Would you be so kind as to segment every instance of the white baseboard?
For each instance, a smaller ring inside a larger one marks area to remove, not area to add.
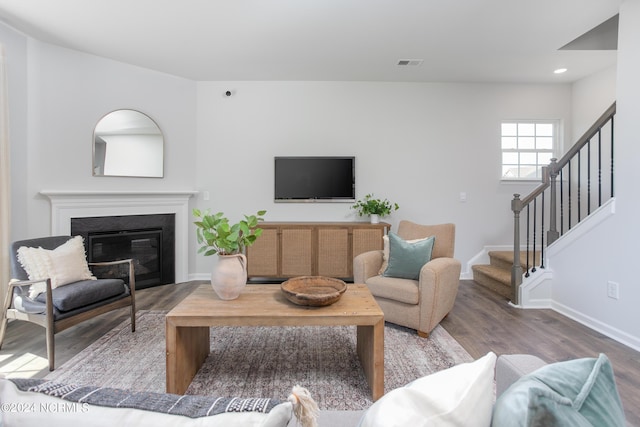
[[[640,351],[640,338],[631,335],[560,303],[552,299],[553,273],[550,271],[535,273],[539,276],[534,279],[528,279],[528,282],[523,283],[520,292],[520,305],[509,304],[516,308],[527,309],[551,309],[566,317],[571,319],[612,339],[637,351]]]
[[[551,308],[559,313],[584,325],[637,351],[640,351],[640,338],[630,335],[625,332],[604,323],[600,321],[554,301]]]

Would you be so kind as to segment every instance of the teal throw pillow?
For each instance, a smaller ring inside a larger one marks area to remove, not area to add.
[[[513,426],[532,427],[578,426],[595,426],[624,427],[626,423],[623,409],[616,385],[612,366],[606,355],[600,354],[598,358],[585,358],[550,364],[522,377],[501,395],[495,403],[491,427]]]
[[[406,241],[393,232],[389,232],[389,258],[388,265],[382,275],[386,277],[393,277],[418,280],[421,268],[431,259],[435,236],[432,236],[426,239],[412,243]]]

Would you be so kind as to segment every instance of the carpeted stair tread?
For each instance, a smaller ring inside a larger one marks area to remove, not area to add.
[[[490,264],[486,265],[476,265],[472,266],[473,278],[475,282],[509,299],[511,298],[511,273],[513,262],[513,251],[491,251],[488,253],[490,260]],[[527,268],[527,254],[524,250],[520,255],[520,262],[524,273]],[[535,265],[539,265],[540,253],[536,251],[535,256],[536,261]],[[533,263],[533,254],[529,253],[529,268]]]
[[[510,271],[512,267],[513,261],[513,251],[490,251],[488,254],[490,258],[490,264],[506,269]],[[520,262],[523,269],[526,269],[527,261],[527,254],[525,250],[520,253]],[[539,264],[540,257],[540,253],[538,250],[535,254],[535,265]],[[529,266],[531,267],[533,263],[534,258],[534,254],[529,253]]]
[[[472,267],[473,273],[474,281],[483,286],[503,296],[508,299],[510,299],[511,293],[511,272],[491,265],[475,265]]]

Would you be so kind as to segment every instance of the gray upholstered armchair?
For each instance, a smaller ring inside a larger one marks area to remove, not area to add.
[[[379,250],[363,253],[354,258],[354,283],[366,283],[384,313],[386,321],[417,330],[419,336],[426,337],[452,309],[457,295],[462,264],[454,258],[455,224],[421,225],[402,220],[399,224],[397,235],[405,240],[421,239],[435,235],[432,252],[431,260],[421,267],[418,280],[382,276],[383,251]]]
[[[109,262],[87,264],[82,238],[68,236],[55,236],[13,242],[10,250],[12,278],[5,296],[0,321],[0,348],[4,339],[8,320],[12,319],[28,321],[45,327],[49,369],[53,371],[55,363],[55,350],[54,335],[74,325],[109,311],[124,307],[131,307],[131,330],[135,332],[135,285],[134,264],[131,259]],[[128,270],[128,283],[119,278],[95,279],[88,266],[104,266],[123,264]],[[27,271],[23,266],[29,259]],[[43,253],[40,248],[47,250]],[[76,280],[79,274],[81,278]]]

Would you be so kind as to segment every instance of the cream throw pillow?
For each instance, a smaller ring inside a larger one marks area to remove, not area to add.
[[[383,260],[382,265],[378,273],[379,275],[383,275],[384,271],[387,269],[388,265],[390,249],[389,244],[389,239],[388,235],[383,235]],[[423,241],[431,237],[430,235],[429,237],[418,239],[406,240],[407,243],[415,243]]]
[[[392,390],[377,401],[367,410],[360,422],[359,427],[396,427],[405,426],[418,427],[422,426],[437,427],[490,427],[494,394],[494,370],[497,356],[491,351],[481,358],[473,362],[461,364],[418,379],[404,387]]]
[[[18,260],[27,273],[30,280],[51,278],[52,289],[82,280],[96,280],[88,267],[82,236],[75,236],[62,245],[53,250],[49,250],[41,248],[23,247],[18,248]],[[42,282],[30,286],[29,297],[34,298],[39,294],[46,291],[46,284]]]

